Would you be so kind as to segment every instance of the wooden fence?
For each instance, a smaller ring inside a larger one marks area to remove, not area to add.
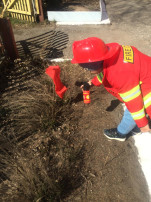
[[[6,10],[6,11],[10,13],[11,17],[32,22],[36,21],[36,16],[40,14],[39,3],[41,1],[37,0],[3,0],[4,7]]]

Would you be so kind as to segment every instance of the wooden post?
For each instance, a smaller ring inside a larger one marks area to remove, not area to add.
[[[39,4],[39,21],[42,22],[44,21],[44,17],[42,4],[42,0],[38,0]]]
[[[15,59],[19,58],[19,57],[16,45],[14,36],[13,31],[10,20],[5,18],[0,18],[0,33],[3,43],[4,47],[6,51],[7,56],[11,58],[10,59],[14,60]]]

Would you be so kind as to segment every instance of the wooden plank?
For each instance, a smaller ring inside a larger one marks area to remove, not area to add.
[[[32,14],[30,13],[28,13],[28,8],[25,0],[23,0],[24,9],[25,10],[21,12],[24,14],[24,19],[25,21],[29,21],[28,15]]]
[[[31,12],[31,4],[29,0],[26,0],[28,11],[31,15],[32,10]]]
[[[25,20],[28,21],[28,15],[25,15]]]
[[[23,10],[23,11],[27,11],[27,8],[25,0],[22,0]]]
[[[37,13],[35,14],[40,14],[39,5],[39,4],[38,0],[35,0],[35,4],[36,10]]]
[[[23,0],[20,0],[21,8],[22,11],[24,11],[24,7]]]
[[[19,10],[18,5],[18,1],[16,1],[16,10]],[[16,13],[17,17],[17,19],[19,19],[19,15],[20,14]]]
[[[14,19],[15,15],[14,12],[13,14],[12,12],[11,15]]]
[[[33,23],[34,21],[35,23],[35,18],[33,14],[31,17]]]
[[[12,12],[14,10],[15,12],[16,8],[16,5],[14,5],[12,9]],[[14,14],[14,18],[17,18],[17,14],[13,12]],[[10,10],[8,9],[7,9],[8,11]]]
[[[16,1],[17,0],[11,0],[11,1],[8,6],[8,8],[12,7],[13,5]]]
[[[30,21],[30,16],[28,15],[26,15],[26,20],[29,21]]]
[[[27,16],[28,15],[24,15],[24,20],[27,21],[27,18],[26,20]]]
[[[18,9],[21,10],[22,10],[20,1],[18,1]]]
[[[6,0],[2,0],[5,7],[6,1]]]
[[[20,0],[18,0],[18,7],[21,12],[22,10]],[[22,14],[19,14],[19,19],[22,19]]]
[[[15,13],[20,13],[28,15],[30,15],[32,14],[26,11],[22,11],[13,9],[8,9],[8,11]]]

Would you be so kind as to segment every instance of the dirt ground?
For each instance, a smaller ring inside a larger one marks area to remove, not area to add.
[[[123,142],[109,141],[103,134],[103,129],[106,128],[116,127],[120,120],[123,112],[121,105],[117,105],[117,101],[102,88],[104,87],[96,88],[94,87],[91,92],[91,99],[92,101],[90,105],[84,105],[82,101],[73,104],[74,111],[73,115],[78,118],[78,135],[81,134],[90,144],[90,152],[87,159],[86,165],[89,175],[85,177],[85,184],[79,188],[68,198],[64,201],[83,202],[81,201],[96,202],[111,202],[116,201],[126,202],[130,201],[137,202],[150,202],[149,197],[148,190],[145,179],[138,161],[137,151],[134,145],[132,136],[127,141]],[[119,0],[105,0],[106,4],[107,12],[111,21],[111,25],[93,25],[71,26],[40,25],[32,28],[15,27],[14,32],[17,45],[23,47],[28,46],[32,43],[37,45],[39,42],[38,50],[41,49],[42,54],[46,51],[46,57],[62,57],[66,59],[72,58],[72,44],[74,40],[78,40],[93,36],[101,38],[107,43],[113,42],[117,42],[124,45],[131,45],[135,46],[142,52],[151,56],[151,27],[150,23],[151,11],[151,0],[133,0],[129,1]],[[53,44],[57,46],[52,50],[56,50],[56,54],[51,55],[53,51],[50,51],[52,43],[53,38]],[[51,40],[46,40],[44,39],[51,35]],[[31,52],[31,54],[36,53],[36,51]],[[89,74],[88,79],[91,77]],[[45,44],[45,50],[43,48]]]

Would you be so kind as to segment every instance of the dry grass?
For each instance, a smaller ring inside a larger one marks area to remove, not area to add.
[[[45,75],[44,71],[48,64],[38,59],[33,60],[28,59],[24,61],[17,60],[15,64],[12,64],[10,71],[6,72],[4,81],[5,81],[1,87],[3,93],[1,97],[1,107],[0,111],[1,115],[1,121],[0,130],[1,134],[0,139],[0,163],[1,171],[0,175],[1,181],[0,188],[0,195],[3,201],[14,200],[22,200],[22,198],[31,201],[60,201],[69,195],[84,182],[84,178],[82,174],[84,167],[85,152],[87,145],[86,143],[75,136],[76,130],[76,124],[73,126],[71,118],[72,112],[71,105],[76,95],[73,87],[77,78],[71,78],[75,76],[71,74],[68,68],[64,69],[62,77],[66,85],[70,84],[70,87],[63,101],[55,95],[53,84],[49,78]],[[3,67],[1,66],[2,73],[4,73]],[[68,64],[64,64],[64,68],[68,66]]]

